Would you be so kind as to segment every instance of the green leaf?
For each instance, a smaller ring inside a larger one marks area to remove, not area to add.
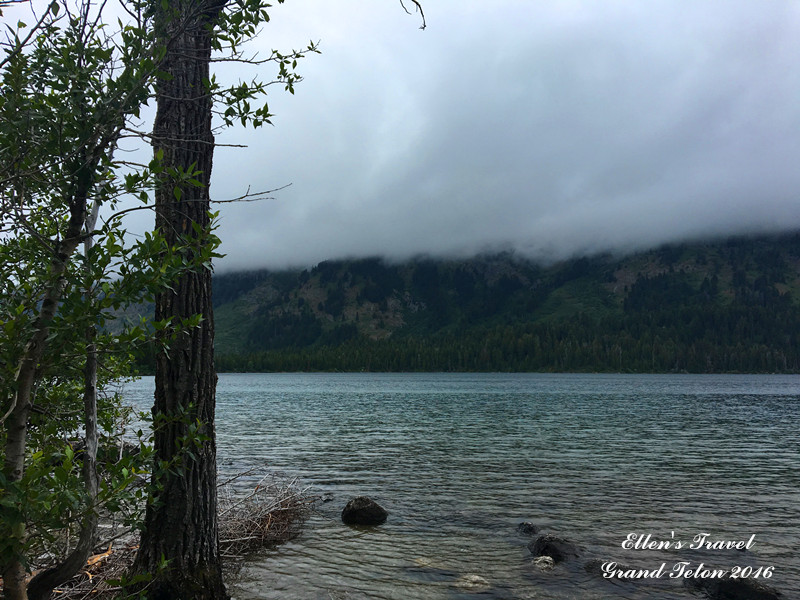
[[[53,474],[57,481],[61,483],[65,483],[68,477],[68,474],[64,468],[59,466],[53,470]]]

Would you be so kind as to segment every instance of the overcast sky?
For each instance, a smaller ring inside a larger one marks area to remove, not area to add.
[[[428,28],[421,32],[419,16],[407,16],[397,0],[291,0],[272,9],[272,19],[257,42],[263,50],[302,47],[311,39],[320,41],[322,54],[309,57],[299,67],[304,78],[293,97],[276,89],[270,100],[275,125],[254,131],[234,129],[217,139],[222,143],[247,143],[248,149],[218,149],[211,192],[217,199],[292,184],[270,201],[223,206],[220,234],[227,257],[218,262],[218,271],[258,267],[308,266],[329,258],[375,255],[402,258],[417,254],[460,256],[506,248],[547,260],[606,250],[627,251],[687,239],[753,231],[776,231],[800,228],[800,3],[793,0],[562,0],[423,0]],[[227,63],[221,77],[235,74]]]

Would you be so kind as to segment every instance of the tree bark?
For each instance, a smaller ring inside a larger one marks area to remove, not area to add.
[[[72,552],[62,561],[56,565],[40,572],[33,577],[27,586],[28,600],[46,600],[51,597],[53,589],[70,579],[85,565],[95,543],[98,521],[96,502],[99,489],[99,482],[97,470],[98,427],[97,402],[97,380],[98,358],[95,340],[97,332],[95,326],[91,324],[86,331],[86,363],[84,367],[84,409],[85,449],[82,456],[82,472],[87,498],[86,514],[82,523],[78,541]],[[88,263],[93,243],[90,233],[94,230],[100,206],[99,202],[95,201],[87,216],[86,225],[87,238],[84,243],[84,255]],[[91,282],[87,273],[86,290],[85,294],[88,301],[91,295]]]
[[[199,326],[179,333],[157,356],[155,402],[153,406],[155,465],[152,483],[153,497],[146,510],[145,525],[133,571],[153,576],[146,588],[149,600],[188,598],[216,600],[228,598],[223,582],[218,548],[216,447],[214,422],[216,377],[213,349],[214,324],[211,300],[211,268],[199,267],[180,276],[170,290],[157,294],[155,320],[172,319],[176,321],[198,314],[203,317]],[[168,49],[161,69],[168,74],[157,86],[157,111],[152,142],[157,155],[163,152],[163,166],[198,170],[203,187],[183,187],[178,198],[174,192],[174,182],[163,176],[156,191],[156,227],[170,245],[195,235],[194,224],[198,224],[202,232],[210,233],[209,189],[214,143],[211,127],[212,100],[206,90],[211,52],[209,25],[226,2],[196,2],[188,1],[157,7],[156,28]],[[191,425],[199,423],[203,441],[186,445]],[[184,260],[194,262],[203,242],[202,237],[192,251]],[[167,470],[158,467],[167,463],[176,466]]]
[[[77,174],[75,193],[70,199],[70,215],[63,240],[57,244],[56,252],[51,261],[49,276],[50,283],[46,290],[30,337],[21,356],[15,378],[15,394],[12,400],[12,406],[5,424],[7,432],[4,453],[3,474],[9,483],[19,482],[24,475],[29,415],[33,401],[38,368],[47,346],[51,323],[55,315],[66,283],[65,274],[68,262],[79,245],[81,232],[86,212],[86,199],[93,183],[94,164],[80,164],[75,170]],[[26,571],[20,559],[12,559],[2,566],[4,597],[8,600],[27,600]],[[17,534],[21,540],[25,537],[24,522]]]
[[[96,460],[98,441],[97,416],[97,352],[94,340],[93,328],[88,334],[87,360],[84,372],[85,385],[84,392],[84,418],[86,446],[83,455],[83,474],[87,495],[87,513],[83,520],[77,545],[65,559],[54,567],[42,571],[32,578],[27,587],[28,600],[46,600],[51,597],[53,589],[67,581],[77,573],[85,564],[95,543],[98,521],[98,517],[95,504],[98,492],[98,480]]]

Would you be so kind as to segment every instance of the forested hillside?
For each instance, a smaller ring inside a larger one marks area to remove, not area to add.
[[[420,259],[397,265],[374,259],[324,262],[309,270],[277,272],[259,271],[217,275],[214,282],[218,366],[221,371],[362,370],[385,371],[426,370],[465,371],[800,372],[800,234],[773,238],[738,238],[716,243],[670,246],[622,258],[606,256],[578,259],[544,267],[510,254],[444,261]]]

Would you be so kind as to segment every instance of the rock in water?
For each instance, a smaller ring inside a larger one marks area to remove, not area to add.
[[[623,581],[633,580],[635,577],[629,577],[625,574],[629,572],[634,575],[638,570],[624,564],[620,564],[610,561],[604,561],[600,559],[591,559],[584,566],[586,572],[606,579],[615,579]],[[614,565],[612,577],[606,577],[607,572],[603,567],[604,563]]]
[[[345,524],[352,525],[378,525],[385,522],[388,515],[387,511],[367,496],[360,496],[350,500],[344,508],[342,512],[342,520]]]
[[[702,579],[684,579],[684,586],[691,590],[704,593],[709,600],[779,600],[784,597],[781,592],[754,579],[742,578],[733,579],[729,575],[720,578]]]
[[[488,580],[476,574],[465,574],[458,578],[459,579],[455,582],[455,586],[463,590],[468,590],[473,591],[482,590],[487,588],[491,585]]]
[[[540,556],[533,559],[533,564],[543,571],[548,571],[552,570],[555,566],[555,561],[549,556]]]
[[[517,530],[521,535],[530,536],[537,534],[539,532],[539,528],[531,522],[522,522],[517,525]]]
[[[550,534],[546,534],[540,536],[534,541],[528,545],[528,548],[534,556],[549,556],[557,563],[573,558],[577,558],[579,554],[577,546],[566,540]]]

